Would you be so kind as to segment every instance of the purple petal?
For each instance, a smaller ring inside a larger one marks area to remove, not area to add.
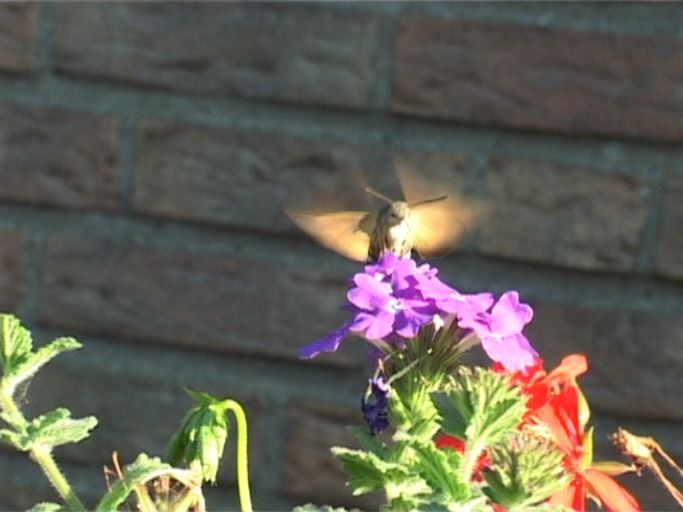
[[[332,352],[336,351],[345,337],[349,334],[351,322],[347,322],[334,332],[323,338],[298,350],[298,354],[301,359],[310,359],[322,352]]]
[[[518,292],[514,291],[509,291],[502,295],[498,302],[494,305],[491,313],[495,320],[493,329],[501,335],[509,335],[522,332],[523,327],[533,318],[533,310],[529,305],[520,303]]]
[[[382,311],[374,318],[371,324],[365,332],[365,337],[371,340],[380,339],[392,332],[394,319],[394,315],[387,311]]]
[[[483,348],[491,360],[501,363],[507,370],[512,371],[524,370],[524,368],[533,364],[539,354],[531,347],[528,339],[520,333],[502,338],[488,337],[481,338]]]

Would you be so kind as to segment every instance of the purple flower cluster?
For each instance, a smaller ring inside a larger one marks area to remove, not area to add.
[[[346,295],[352,315],[351,319],[331,334],[299,350],[301,358],[311,358],[322,352],[336,351],[343,340],[351,333],[360,334],[370,341],[396,336],[408,339],[416,336],[422,327],[437,319],[444,320],[451,315],[455,316],[458,326],[476,333],[490,358],[501,363],[510,370],[521,370],[532,364],[537,355],[522,332],[523,327],[531,320],[533,313],[529,305],[519,303],[518,292],[506,292],[495,305],[493,296],[488,293],[470,295],[462,294],[444,283],[437,276],[437,270],[426,264],[418,266],[411,258],[400,258],[387,251],[377,263],[366,266],[364,272],[357,273],[352,280],[353,286]]]

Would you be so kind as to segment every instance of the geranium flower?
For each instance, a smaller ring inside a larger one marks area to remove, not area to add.
[[[610,511],[627,512],[640,510],[637,500],[621,486],[609,475],[592,465],[592,431],[584,432],[590,415],[587,403],[576,382],[576,378],[587,371],[587,362],[584,355],[572,355],[564,358],[559,366],[548,374],[544,371],[542,362],[539,358],[526,372],[516,372],[511,374],[511,381],[521,386],[523,392],[529,396],[527,404],[529,410],[524,422],[534,430],[548,436],[557,447],[565,454],[565,467],[573,476],[571,483],[566,487],[552,496],[549,503],[569,507],[579,511],[585,511],[587,495],[595,498]]]
[[[457,322],[460,327],[472,329],[478,336],[486,353],[493,361],[501,363],[505,368],[511,371],[522,370],[526,367],[533,365],[538,355],[522,332],[525,325],[530,322],[533,316],[533,310],[529,305],[520,303],[518,292],[510,291],[502,295],[490,312],[479,312],[471,316],[466,316]]]

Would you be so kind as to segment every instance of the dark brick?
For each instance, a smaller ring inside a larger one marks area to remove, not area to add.
[[[39,12],[40,4],[36,2],[8,2],[0,5],[0,70],[21,73],[32,72],[35,67],[35,60]]]
[[[480,124],[547,130],[576,134],[595,134],[650,138],[673,141],[683,141],[683,101],[678,88],[683,78],[683,40],[669,37],[648,37],[507,24],[445,20],[407,12],[400,20],[395,41],[395,73],[393,85],[392,107],[397,112]]]
[[[336,270],[327,265],[310,266],[293,258],[272,261],[223,257],[56,237],[49,237],[47,244],[40,318],[53,325],[112,335],[221,351],[233,351],[291,359],[297,359],[297,348],[329,332],[342,323],[346,315],[340,308],[344,301],[346,272],[344,268]],[[356,357],[343,351],[328,360],[334,364],[352,364]]]
[[[677,278],[683,278],[683,238],[681,234],[681,226],[683,226],[683,176],[677,176],[671,175],[668,180],[664,196],[663,209],[663,219],[658,246],[656,265],[659,272],[664,275]]]
[[[335,506],[358,507],[369,510],[377,510],[381,501],[381,496],[376,493],[354,498],[350,490],[345,484],[348,477],[337,460],[329,450],[334,446],[358,448],[358,443],[349,431],[348,426],[359,424],[360,412],[335,408],[297,404],[289,409],[289,429],[290,433],[285,456],[285,460],[283,494],[318,504],[327,504]]]
[[[139,145],[140,153],[137,169],[134,208],[141,212],[178,218],[282,232],[296,232],[295,228],[283,213],[283,206],[291,196],[300,197],[304,204],[317,201],[329,211],[357,204],[365,206],[367,197],[359,182],[363,175],[376,187],[384,189],[384,183],[391,174],[391,156],[388,150],[369,145],[357,146],[336,141],[290,137],[277,133],[246,132],[161,123],[145,123],[141,129]]]
[[[31,107],[0,103],[0,163],[3,184],[0,188],[0,200],[17,201],[74,208],[111,210],[118,208],[120,192],[119,157],[119,125],[116,119],[83,113],[66,112],[62,110]]]
[[[643,182],[635,177],[614,173],[600,172],[596,170],[561,166],[539,161],[507,157],[493,158],[485,174],[491,198],[491,215],[481,228],[480,250],[488,254],[586,269],[615,270],[633,270],[646,216]]]
[[[232,4],[206,3],[96,3],[81,5],[62,4],[58,6],[55,49],[55,65],[58,71],[81,76],[103,78],[191,92],[234,95],[242,97],[293,101],[304,103],[359,107],[369,105],[372,99],[374,75],[373,63],[378,39],[378,21],[375,13],[358,10],[341,10],[329,6],[272,4],[268,3]]]
[[[25,261],[27,249],[27,240],[24,235],[16,232],[0,230],[0,312],[15,312],[24,296],[24,288],[26,265]]]
[[[682,315],[669,316],[644,313],[610,312],[547,304],[535,304],[535,317],[528,328],[529,337],[549,367],[553,367],[561,358],[570,353],[585,353],[589,360],[589,374],[580,381],[585,382],[585,392],[592,407],[603,412],[625,417],[640,418],[654,418],[674,421],[683,419],[683,412],[680,406],[679,391],[683,385],[683,319]]]
[[[425,182],[450,182],[462,189],[470,166],[465,155],[454,153],[430,153],[402,152],[393,156],[388,147],[380,144],[354,144],[338,140],[295,137],[273,132],[244,132],[158,122],[147,122],[141,127],[139,141],[140,155],[137,168],[134,208],[141,213],[187,220],[208,222],[272,232],[292,233],[298,231],[283,213],[283,205],[289,202],[304,209],[328,211],[378,207],[363,190],[364,183],[397,200],[401,195],[393,169],[394,161],[408,167]]]

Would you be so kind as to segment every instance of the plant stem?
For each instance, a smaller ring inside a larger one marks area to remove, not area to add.
[[[58,467],[51,453],[51,448],[43,446],[35,446],[29,450],[30,456],[41,468],[48,479],[52,484],[61,497],[71,510],[76,511],[85,511],[85,508],[74,492],[67,480]],[[25,418],[13,399],[13,389],[8,389],[7,382],[4,378],[0,386],[0,408],[5,414],[9,422],[14,429],[21,432],[26,429],[28,422]]]
[[[464,482],[470,482],[472,478],[474,470],[483,450],[483,443],[475,442],[465,450],[464,461],[462,465],[462,477]]]
[[[58,467],[52,455],[49,447],[35,447],[30,450],[31,458],[38,463],[48,479],[71,510],[80,512],[84,512],[86,509],[74,492],[70,485]]]
[[[231,410],[235,416],[237,427],[237,475],[240,504],[242,512],[252,512],[252,507],[249,486],[248,459],[247,426],[247,420],[245,412],[239,403],[233,400],[226,400],[226,411]]]

